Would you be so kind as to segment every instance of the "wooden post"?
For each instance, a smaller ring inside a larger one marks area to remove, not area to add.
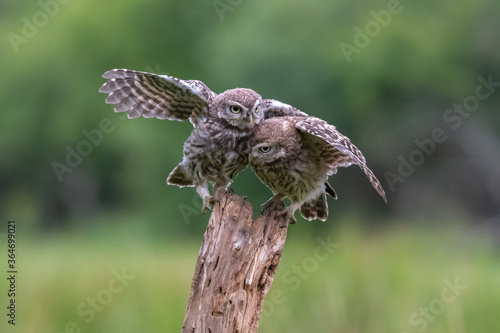
[[[282,218],[266,215],[253,221],[252,206],[243,198],[231,193],[220,191],[220,201],[216,203],[204,236],[197,261],[186,313],[181,333],[195,332],[200,333],[252,333],[257,332],[264,299],[272,284],[276,270],[280,261],[287,234],[287,225]]]

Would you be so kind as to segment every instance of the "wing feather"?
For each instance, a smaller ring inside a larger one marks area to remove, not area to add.
[[[330,168],[332,173],[336,172],[337,167],[346,167],[352,164],[357,164],[364,172],[372,185],[383,199],[387,202],[386,194],[380,182],[373,173],[366,165],[366,160],[362,153],[355,145],[351,143],[350,139],[338,132],[334,126],[318,118],[308,117],[297,122],[295,126],[298,130],[307,133],[324,141],[326,144],[322,152],[322,156]]]
[[[271,99],[262,99],[259,105],[260,110],[263,112],[265,119],[276,117],[290,116],[303,117],[309,116],[305,113],[290,105]]]
[[[103,78],[108,79],[101,87],[99,91],[107,94],[106,103],[115,105],[115,112],[128,112],[128,118],[137,118],[141,116],[148,118],[155,118],[181,121],[188,119],[195,125],[201,120],[205,118],[209,103],[216,95],[203,82],[195,80],[183,80],[170,76],[130,70],[126,69],[114,69],[102,74]]]

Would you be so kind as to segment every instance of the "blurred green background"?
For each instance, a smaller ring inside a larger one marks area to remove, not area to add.
[[[104,82],[100,75],[111,68],[126,68],[201,80],[217,93],[233,87],[250,87],[266,98],[277,99],[328,121],[360,147],[389,196],[386,206],[357,167],[346,168],[330,179],[340,198],[330,202],[330,219],[325,223],[303,221],[291,226],[281,265],[265,304],[259,332],[500,332],[500,114],[500,2],[493,0],[346,1],[244,0],[186,1],[79,1],[57,0],[26,1],[0,0],[1,67],[0,94],[0,240],[2,276],[7,275],[7,220],[17,221],[17,319],[15,327],[7,324],[8,280],[0,278],[1,326],[16,332],[180,332],[197,254],[208,219],[200,214],[200,201],[194,189],[182,189],[165,185],[166,176],[182,160],[182,145],[192,129],[191,124],[147,119],[126,120],[112,109],[98,89]],[[248,196],[257,217],[258,206],[270,197],[270,191],[247,168],[232,184],[237,194]],[[93,144],[87,136],[95,133]]]

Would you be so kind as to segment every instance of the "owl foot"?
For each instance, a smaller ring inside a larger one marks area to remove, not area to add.
[[[227,189],[223,186],[219,186],[214,188],[214,200],[220,202],[221,199],[225,196],[232,194],[234,194],[234,191],[231,189]]]
[[[286,227],[287,224],[295,224],[296,222],[296,218],[294,217],[295,209],[291,209],[291,207],[287,207],[287,208],[280,211],[275,214],[278,216],[282,216],[285,218],[280,226],[281,227]]]
[[[268,212],[277,211],[281,211],[284,207],[284,203],[280,197],[278,196],[274,196],[271,198],[263,204],[261,206],[261,214],[264,215]]]
[[[207,210],[213,211],[213,208],[212,208],[216,201],[215,197],[213,196],[208,196],[203,198],[202,215],[204,218]]]

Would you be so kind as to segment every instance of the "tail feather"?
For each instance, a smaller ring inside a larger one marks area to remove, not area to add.
[[[169,175],[167,179],[167,184],[170,185],[175,185],[181,187],[194,187],[195,185],[192,178],[187,175],[181,165],[179,163]]]
[[[300,212],[303,218],[310,221],[318,219],[324,222],[328,217],[328,207],[326,197],[326,193],[322,192],[318,197],[310,201],[304,203],[300,208]]]
[[[337,199],[337,195],[335,191],[331,185],[327,182],[325,182],[325,189],[326,193],[335,199]]]

